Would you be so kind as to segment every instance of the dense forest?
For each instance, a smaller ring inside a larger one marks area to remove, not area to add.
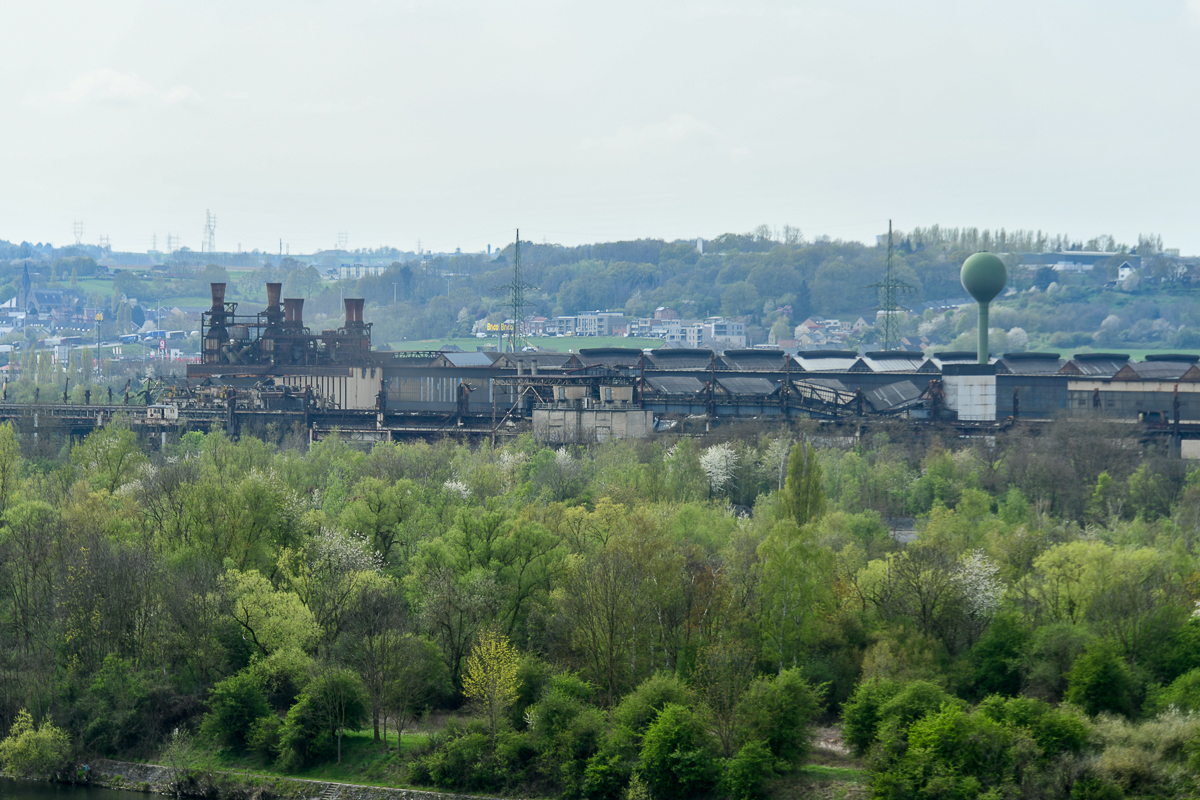
[[[344,734],[365,729],[392,753],[371,780],[469,791],[583,798],[757,797],[806,761],[815,724],[836,724],[869,770],[875,797],[1186,797],[1200,771],[1200,572],[1200,471],[1138,445],[1130,430],[1097,420],[1066,420],[970,443],[883,425],[855,437],[815,427],[740,430],[706,441],[685,438],[548,449],[523,436],[497,448],[446,441],[359,447],[333,437],[309,446],[293,432],[269,431],[261,438],[194,433],[152,449],[117,421],[58,453],[0,426],[0,722],[10,733],[0,750],[8,769],[52,771],[89,755],[175,759],[181,749],[292,772],[341,759]]]

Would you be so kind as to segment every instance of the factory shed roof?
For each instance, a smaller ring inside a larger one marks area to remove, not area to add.
[[[494,362],[497,367],[511,368],[515,369],[519,363],[523,371],[530,371],[535,363],[539,370],[553,370],[557,371],[574,368],[580,366],[579,360],[574,354],[557,352],[540,352],[536,353],[500,353]]]
[[[797,354],[796,361],[804,371],[823,372],[848,372],[860,359],[855,351],[840,351],[828,350],[826,351],[803,351]]]
[[[723,368],[745,371],[782,371],[786,369],[786,362],[790,357],[781,351],[737,349],[725,351],[721,357],[719,366]]]
[[[1060,374],[1090,377],[1110,378],[1116,375],[1129,361],[1129,354],[1107,353],[1080,353],[1073,356],[1060,370]]]
[[[769,395],[777,390],[777,382],[761,377],[718,377],[717,382],[718,386],[730,394],[735,395]]]
[[[708,369],[713,365],[714,352],[707,349],[674,349],[668,350],[656,349],[647,354],[648,365],[652,364],[655,369],[664,369],[695,370]]]
[[[1159,381],[1200,382],[1200,370],[1194,360],[1180,361],[1147,360],[1142,362],[1128,362],[1112,377],[1112,381]]]
[[[937,351],[916,371],[922,373],[941,373],[945,365],[960,364],[975,364],[978,360],[976,351]],[[996,363],[996,359],[989,357],[989,363]]]
[[[1056,374],[1068,363],[1057,353],[1006,353],[997,363],[997,374],[1032,375],[1049,375]]]
[[[704,390],[705,384],[697,378],[684,376],[649,376],[644,380],[652,392],[664,394],[675,395],[696,394]]]
[[[601,364],[612,367],[637,367],[641,362],[643,355],[643,351],[636,348],[584,348],[579,351],[579,362],[586,365]]]
[[[889,372],[898,372],[907,373],[916,372],[927,361],[922,353],[903,351],[876,351],[867,353],[849,370],[854,372],[867,371],[876,373]]]
[[[906,380],[879,387],[865,393],[865,398],[872,408],[879,412],[900,410],[917,404],[922,395],[922,391],[912,381]]]
[[[491,354],[483,352],[442,352],[433,360],[433,365],[438,366],[467,367],[491,367],[494,363]]]

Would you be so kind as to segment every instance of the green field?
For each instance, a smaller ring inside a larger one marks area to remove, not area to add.
[[[663,344],[662,339],[615,337],[532,337],[528,340],[530,345],[539,347],[543,350],[563,352],[577,352],[581,349],[607,347],[638,348],[636,349],[655,348]],[[478,348],[490,346],[496,349],[497,339],[493,337],[488,339],[466,338],[449,338],[393,342],[389,343],[393,350],[438,350],[447,345],[455,345],[464,351],[473,352]]]

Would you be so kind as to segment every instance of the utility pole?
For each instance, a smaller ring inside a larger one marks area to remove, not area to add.
[[[397,304],[397,291],[398,283],[393,282],[394,293],[393,294],[393,304]]]

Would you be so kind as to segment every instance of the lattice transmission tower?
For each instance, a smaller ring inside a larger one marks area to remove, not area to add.
[[[75,245],[81,245],[84,231],[84,225],[83,221],[75,221],[73,225],[73,231],[75,239]]]
[[[519,229],[518,228],[515,243],[513,273],[512,278],[509,283],[494,288],[498,290],[507,290],[509,294],[508,308],[512,319],[512,329],[509,335],[509,342],[510,352],[519,353],[526,342],[524,326],[525,310],[527,306],[525,298],[525,290],[539,288],[524,281],[521,270]]]
[[[882,314],[877,314],[877,326],[879,330],[880,349],[886,351],[896,349],[899,344],[900,312],[904,310],[899,305],[899,296],[914,291],[913,287],[899,279],[896,274],[893,258],[894,251],[891,220],[889,220],[887,247],[887,259],[884,280],[865,287],[877,289],[880,304],[875,308]]]
[[[206,209],[206,220],[201,248],[202,252],[212,253],[216,251],[215,244],[215,233],[217,221],[217,217]]]

